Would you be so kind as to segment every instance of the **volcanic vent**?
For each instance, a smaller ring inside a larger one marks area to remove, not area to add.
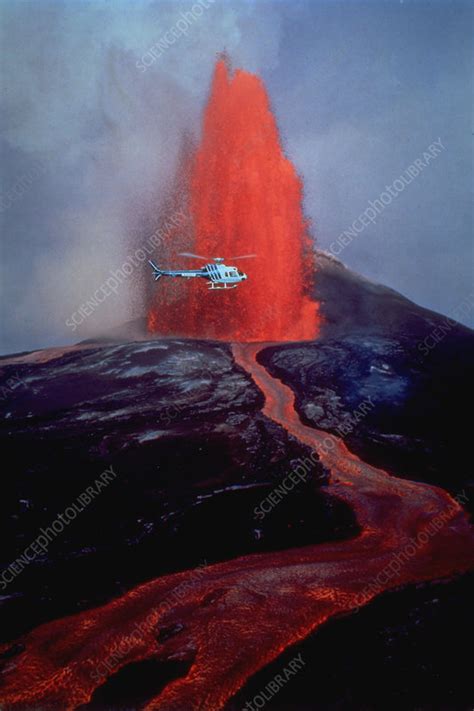
[[[194,252],[210,258],[222,257],[232,266],[232,256],[256,254],[256,258],[236,263],[248,274],[248,281],[228,292],[220,291],[210,293],[202,280],[187,281],[179,287],[179,298],[168,298],[165,290],[177,288],[164,279],[156,286],[148,315],[148,326],[151,333],[233,341],[280,341],[313,339],[317,336],[319,324],[318,305],[307,296],[314,269],[311,242],[302,209],[302,185],[293,165],[283,153],[279,134],[264,85],[259,77],[239,69],[232,73],[225,58],[220,58],[216,65],[210,96],[205,110],[201,142],[191,159],[189,169],[189,209],[193,227],[193,242],[187,246]],[[171,254],[167,247],[167,256],[155,255],[165,268],[173,265],[165,263],[173,257],[174,268],[202,266],[199,262],[182,264],[183,258]]]

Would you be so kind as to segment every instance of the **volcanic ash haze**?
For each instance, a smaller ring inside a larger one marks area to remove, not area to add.
[[[302,185],[293,165],[284,155],[278,131],[265,88],[259,77],[239,69],[231,73],[226,58],[218,59],[204,117],[201,143],[192,159],[190,173],[190,207],[194,228],[194,244],[189,246],[198,254],[208,257],[222,257],[231,265],[233,256],[256,254],[256,258],[237,263],[248,275],[248,281],[234,290],[209,293],[203,282],[186,282],[182,289],[182,298],[162,307],[170,281],[161,280],[156,289],[148,317],[148,325],[151,332],[162,335],[176,335],[232,341],[280,341],[313,339],[318,335],[319,325],[318,305],[307,296],[313,272],[313,251],[302,208]]]

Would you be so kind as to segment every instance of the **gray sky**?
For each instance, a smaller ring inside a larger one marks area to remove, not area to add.
[[[144,72],[140,64],[147,51],[193,7],[193,3],[138,0],[61,0],[0,0],[2,61],[1,165],[2,305],[1,351],[7,352],[75,341],[140,314],[139,277],[133,273],[74,333],[64,322],[130,255],[129,234],[157,227],[159,203],[171,181],[183,131],[197,134],[216,54],[225,48],[236,65],[261,74],[268,89],[287,152],[305,181],[305,208],[319,247],[325,249],[431,144],[440,137],[445,148],[341,254],[342,261],[368,277],[391,286],[423,306],[451,315],[473,288],[473,156],[472,152],[473,4],[466,2],[421,2],[402,0],[371,2],[203,0],[202,12]],[[474,314],[469,313],[464,322],[474,325]]]

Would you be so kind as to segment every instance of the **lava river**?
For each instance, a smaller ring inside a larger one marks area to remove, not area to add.
[[[352,539],[263,554],[251,555],[197,569],[166,576],[142,585],[102,607],[43,625],[21,639],[20,653],[10,658],[3,672],[2,709],[74,709],[90,700],[95,689],[121,668],[144,659],[187,661],[186,670],[141,707],[145,709],[221,709],[255,672],[276,658],[284,649],[308,636],[329,618],[359,608],[379,592],[402,585],[448,577],[468,570],[474,563],[474,539],[465,511],[444,491],[436,487],[395,478],[353,456],[340,439],[302,424],[294,408],[294,392],[270,375],[256,360],[261,344],[233,345],[234,358],[252,377],[265,396],[264,413],[317,452],[332,474],[326,491],[353,506],[362,532]],[[394,576],[387,574],[403,551],[403,563]],[[104,671],[106,662],[115,652],[115,661],[111,671]]]

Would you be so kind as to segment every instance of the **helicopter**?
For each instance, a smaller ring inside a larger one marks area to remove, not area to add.
[[[185,252],[178,255],[189,258],[198,259],[207,262],[201,269],[181,270],[167,270],[159,268],[152,260],[148,260],[153,270],[153,275],[156,282],[163,276],[175,277],[192,278],[206,278],[209,290],[219,290],[236,288],[238,284],[248,279],[247,275],[234,266],[228,266],[224,264],[224,258],[218,257],[212,258],[212,261],[208,258]],[[243,259],[256,257],[258,255],[252,254],[230,258],[234,261]]]

